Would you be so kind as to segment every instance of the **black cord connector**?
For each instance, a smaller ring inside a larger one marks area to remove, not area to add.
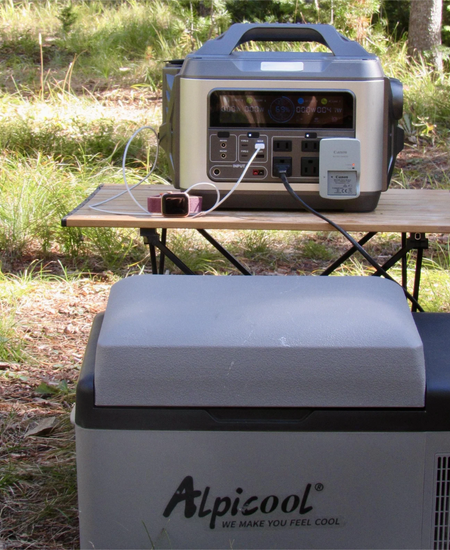
[[[306,210],[328,223],[342,234],[363,256],[376,270],[377,273],[401,286],[395,279],[391,277],[388,273],[350,234],[336,223],[331,220],[308,205],[304,200],[300,198],[291,186],[287,178],[286,170],[279,170],[279,176],[289,194],[297,201],[299,201]],[[406,289],[402,287],[406,297],[407,297],[419,312],[425,312],[418,302]]]

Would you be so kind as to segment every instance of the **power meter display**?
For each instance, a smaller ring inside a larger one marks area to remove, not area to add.
[[[348,91],[333,92],[289,91],[255,91],[215,90],[210,95],[210,127],[222,128],[227,127],[260,127],[273,128],[282,127],[312,129],[352,129],[354,125],[354,96]]]

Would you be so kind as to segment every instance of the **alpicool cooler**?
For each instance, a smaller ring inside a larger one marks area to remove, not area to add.
[[[450,316],[446,314],[410,314],[402,289],[392,282],[372,277],[216,277],[140,276],[122,280],[113,286],[106,311],[95,319],[79,380],[75,415],[81,542],[82,549],[147,548],[194,549],[396,549],[449,548],[450,448]]]

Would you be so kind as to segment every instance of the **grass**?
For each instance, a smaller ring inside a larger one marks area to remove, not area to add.
[[[78,97],[68,94],[56,95],[44,102],[37,98],[30,100],[14,96],[3,96],[2,107],[4,115],[0,121],[0,143],[4,152],[0,157],[0,192],[3,198],[0,208],[0,246],[10,258],[22,255],[32,242],[39,247],[43,255],[56,246],[71,257],[79,257],[91,245],[93,250],[104,254],[106,268],[111,266],[111,243],[116,242],[118,251],[123,250],[125,237],[117,233],[117,240],[107,237],[107,232],[102,236],[97,232],[87,232],[87,240],[82,241],[78,230],[61,230],[60,219],[101,183],[122,182],[120,166],[125,145],[131,133],[142,125],[151,124],[157,126],[160,112],[153,105],[147,110],[145,101],[140,110],[136,108],[124,110],[108,107],[91,97]],[[148,170],[155,152],[154,139],[141,133],[129,147],[130,181],[134,181]],[[101,243],[109,239],[110,246]]]
[[[0,20],[5,22],[2,27],[2,44],[0,51],[8,60],[3,77],[0,82],[8,90],[16,86],[32,88],[38,85],[40,75],[35,74],[35,65],[40,56],[39,34],[41,35],[46,74],[50,79],[63,80],[62,66],[76,60],[72,81],[76,88],[92,87],[92,77],[96,80],[95,89],[109,87],[108,80],[112,78],[118,83],[139,83],[153,90],[157,89],[161,82],[161,63],[169,59],[182,57],[200,45],[210,33],[213,23],[207,18],[194,18],[190,10],[184,8],[176,1],[149,0],[140,2],[132,0],[120,2],[83,1],[66,4],[55,2],[32,3],[22,1],[19,6],[11,0],[0,3]],[[225,14],[219,15],[214,22],[214,34],[228,26],[229,20]]]
[[[0,356],[0,383],[2,387],[2,398],[0,402],[0,498],[1,502],[0,545],[6,548],[37,548],[49,550],[78,548],[77,502],[74,433],[68,417],[75,398],[75,385],[82,357],[80,344],[85,345],[93,315],[104,308],[106,297],[114,278],[84,276],[80,273],[70,274],[61,266],[59,275],[55,275],[55,266],[35,262],[30,269],[18,274],[0,274],[0,303],[14,324],[14,336],[20,353]],[[39,429],[45,421],[50,421],[51,428]]]
[[[5,307],[2,303],[0,306],[0,361],[19,361],[23,360],[22,344],[16,333],[15,318],[15,311]]]
[[[40,548],[33,541],[45,539],[52,542],[52,548],[76,548],[77,535],[76,530],[77,502],[74,442],[67,417],[60,420],[49,435],[30,437],[39,452],[33,452],[32,442],[27,440],[26,430],[32,423],[13,413],[0,420],[0,431],[2,476],[0,480],[0,494],[2,498],[2,524],[6,527],[1,530],[1,539],[6,542],[8,548]],[[38,416],[32,421],[40,420]]]
[[[418,142],[420,138],[425,138],[434,144],[445,145],[449,132],[450,106],[448,99],[450,88],[450,79],[448,71],[438,75],[424,58],[414,59],[408,58],[406,42],[396,43],[385,39],[379,42],[384,45],[378,53],[385,72],[388,76],[397,78],[403,83],[404,97],[403,119],[401,123],[405,131],[407,139]]]
[[[114,105],[114,109],[97,100],[93,95],[87,94],[79,96],[67,92],[55,86],[50,96],[43,100],[38,96],[27,98],[18,94],[3,94],[0,100],[0,145],[3,151],[30,156],[42,154],[75,166],[79,163],[97,163],[102,160],[115,164],[120,164],[126,144],[131,134],[138,128],[145,125],[159,126],[160,120],[160,111],[155,104],[142,97],[142,105],[137,101],[136,108],[121,109]],[[140,133],[130,146],[129,153],[134,162],[142,161],[146,158],[144,153],[145,139]],[[133,98],[132,92],[128,98]]]

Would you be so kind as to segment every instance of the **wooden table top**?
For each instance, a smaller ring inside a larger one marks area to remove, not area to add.
[[[84,202],[63,218],[62,225],[68,227],[112,227],[135,228],[181,228],[234,230],[249,229],[322,231],[335,230],[332,226],[310,213],[303,211],[235,211],[217,210],[206,216],[179,218],[168,218],[154,214],[145,215],[134,203],[127,193],[99,207],[116,213],[99,212],[91,207],[116,195],[125,189],[125,185],[105,185],[99,187]],[[444,233],[450,233],[450,190],[406,189],[391,189],[381,195],[378,206],[373,212],[363,213],[329,212],[325,214],[348,231]],[[133,195],[144,208],[148,196],[174,189],[170,187],[158,185],[143,185],[133,190]],[[140,214],[134,216],[133,211]]]

